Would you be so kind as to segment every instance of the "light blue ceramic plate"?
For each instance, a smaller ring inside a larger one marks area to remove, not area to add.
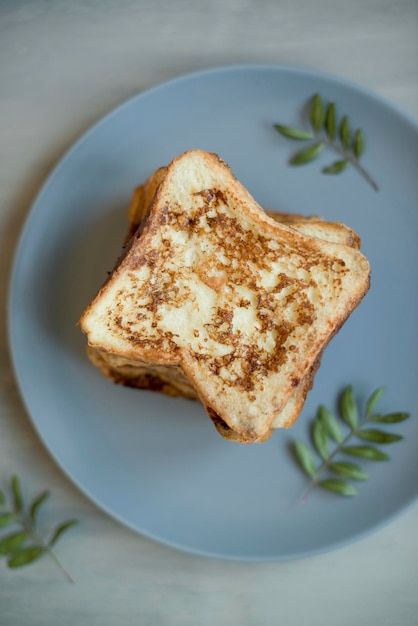
[[[413,418],[395,427],[406,439],[390,446],[390,463],[366,463],[371,480],[360,484],[357,498],[344,499],[324,491],[313,492],[303,507],[298,500],[307,482],[290,454],[290,442],[297,437],[308,438],[308,427],[320,402],[332,408],[342,387],[352,382],[362,402],[375,387],[388,386],[379,404],[382,411],[404,410],[414,414],[418,405],[418,122],[364,88],[322,73],[275,66],[226,67],[182,77],[137,96],[96,124],[70,151],[52,173],[30,212],[17,253],[10,294],[10,338],[17,377],[32,422],[53,457],[74,483],[99,506],[127,526],[157,540],[193,553],[243,560],[285,560],[329,550],[360,537],[386,523],[418,497],[418,421]],[[222,440],[199,404],[116,386],[104,379],[86,360],[85,341],[76,322],[118,256],[127,226],[126,213],[132,190],[155,170],[181,152],[194,147],[217,152],[264,207],[291,212],[314,213],[348,224],[360,234],[364,250],[372,265],[372,288],[363,302],[328,348],[302,416],[291,431],[277,432],[266,444],[247,447]],[[362,161],[381,187],[377,194],[353,168],[335,177],[321,175],[320,168],[332,160],[332,154],[323,154],[318,161],[301,168],[289,168],[286,160],[299,145],[278,135],[271,127],[276,121],[300,126],[303,106],[314,92],[336,101],[340,114],[347,113],[353,125],[364,128],[368,145]]]

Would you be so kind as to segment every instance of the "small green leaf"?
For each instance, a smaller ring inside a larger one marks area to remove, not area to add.
[[[336,108],[334,102],[330,102],[327,110],[325,123],[326,129],[327,134],[331,141],[335,139],[336,131]]]
[[[37,524],[36,523],[36,519],[38,511],[41,506],[49,496],[49,491],[44,491],[36,498],[35,498],[30,507],[30,519],[33,525]]]
[[[76,520],[68,520],[57,527],[48,545],[52,547],[58,540],[62,535],[64,533],[73,526],[77,524],[79,522]]]
[[[350,146],[351,134],[348,117],[344,116],[342,119],[340,126],[340,139],[343,146],[346,150],[348,150]]]
[[[29,546],[20,550],[9,559],[8,564],[9,568],[16,568],[24,566],[29,564],[40,558],[47,550],[41,546],[33,545],[34,546]]]
[[[274,128],[282,135],[289,138],[296,140],[306,140],[313,139],[314,135],[311,132],[296,128],[292,127],[288,127],[283,125],[278,124],[274,124]]]
[[[334,175],[343,172],[349,163],[353,163],[358,171],[375,190],[379,190],[378,185],[369,173],[359,165],[359,159],[365,148],[365,138],[362,130],[358,128],[355,132],[351,131],[349,119],[346,114],[339,123],[335,102],[325,104],[320,94],[316,93],[309,100],[309,120],[312,131],[281,124],[273,124],[274,129],[284,136],[294,140],[306,141],[314,138],[318,142],[313,146],[309,146],[306,150],[293,156],[289,161],[289,165],[302,165],[315,159],[325,146],[346,157],[322,169],[323,174]],[[339,135],[340,142],[336,141]]]
[[[364,153],[365,145],[365,140],[364,135],[361,129],[359,129],[355,131],[353,140],[353,144],[352,146],[354,155],[358,158]]]
[[[5,497],[5,496],[4,492],[0,490],[0,506],[4,505],[6,500]]]
[[[322,172],[326,174],[336,174],[340,173],[345,170],[349,163],[349,161],[347,160],[338,160],[333,163],[329,166],[322,168]]]
[[[351,428],[356,428],[358,424],[358,408],[354,398],[353,389],[351,385],[344,389],[341,397],[340,406],[341,413],[344,420]]]
[[[341,443],[343,439],[343,436],[337,419],[325,406],[321,405],[318,411],[318,416],[320,420],[327,435],[331,438],[338,443]]]
[[[328,490],[339,494],[345,496],[354,496],[358,493],[355,487],[345,481],[338,479],[328,479],[328,480],[319,481],[318,485],[323,488]]]
[[[313,96],[310,112],[310,121],[313,129],[315,133],[319,132],[323,126],[325,117],[325,114],[323,102],[321,97],[318,93]]]
[[[312,432],[313,442],[317,451],[321,457],[325,460],[329,457],[328,445],[328,441],[327,436],[321,421],[318,417],[313,424],[313,428]]]
[[[311,145],[299,152],[294,155],[290,161],[290,165],[302,165],[307,163],[317,158],[324,148],[326,144],[320,143],[316,143]]]
[[[369,418],[369,421],[373,422],[384,423],[398,423],[404,421],[410,417],[410,413],[403,413],[393,413],[385,415],[375,415]]]
[[[2,528],[10,524],[14,521],[15,521],[15,517],[13,513],[5,513],[0,515],[0,528]]]
[[[17,549],[28,539],[28,534],[25,530],[20,532],[14,533],[5,537],[0,540],[0,554],[5,555],[9,554]]]
[[[336,463],[329,464],[329,469],[347,478],[358,480],[367,480],[369,477],[367,473],[359,466],[355,464],[351,463],[341,462]]]
[[[380,387],[375,390],[368,399],[366,405],[366,418],[370,418],[373,414],[377,402],[382,395],[385,391],[385,387]]]
[[[398,441],[402,440],[403,438],[401,435],[384,432],[376,429],[368,429],[357,433],[357,436],[362,439],[368,441],[381,444],[387,444]]]
[[[341,451],[349,455],[362,458],[374,461],[387,461],[390,457],[376,448],[371,446],[348,446],[341,449]]]
[[[13,503],[15,512],[17,513],[21,512],[23,504],[21,489],[20,484],[20,480],[18,476],[14,475],[11,480],[11,485],[13,496]]]
[[[364,428],[367,422],[397,423],[408,418],[409,414],[404,412],[392,413],[385,415],[374,414],[376,403],[384,391],[383,387],[375,390],[367,400],[365,411],[366,415],[360,420],[359,408],[351,384],[343,390],[340,399],[340,406],[341,416],[351,429],[346,436],[337,417],[324,406],[319,405],[317,415],[312,424],[312,439],[316,450],[325,462],[317,469],[313,452],[301,440],[295,442],[295,450],[300,463],[307,474],[313,479],[302,497],[302,503],[314,487],[318,486],[342,495],[356,495],[357,491],[350,481],[364,481],[369,479],[367,472],[357,463],[342,461],[337,461],[337,455],[347,455],[370,461],[386,461],[391,458],[374,444],[388,444],[403,439],[402,435],[391,433],[375,428]],[[365,445],[345,445],[352,435],[367,442],[372,442]],[[325,469],[337,474],[338,478],[319,480],[320,476]],[[330,439],[336,441],[337,445],[329,452]]]
[[[308,476],[313,477],[316,475],[316,465],[315,458],[312,452],[306,445],[303,441],[299,440],[295,440],[294,447],[295,453],[300,465],[305,472]]]

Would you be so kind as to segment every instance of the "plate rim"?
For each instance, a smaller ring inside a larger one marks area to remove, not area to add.
[[[370,88],[350,79],[325,71],[298,65],[269,63],[233,63],[224,65],[218,65],[179,74],[168,79],[144,88],[120,103],[101,116],[76,137],[48,172],[33,199],[21,226],[12,259],[6,296],[6,317],[8,349],[16,385],[29,420],[44,448],[59,469],[74,486],[97,507],[119,523],[142,537],[185,553],[220,560],[242,562],[284,562],[308,558],[334,551],[361,540],[389,525],[397,518],[417,504],[418,494],[412,496],[394,511],[379,522],[364,530],[314,549],[295,551],[291,554],[281,555],[276,554],[268,556],[230,555],[220,552],[195,549],[181,543],[163,538],[147,530],[140,529],[111,509],[94,495],[79,480],[72,476],[71,472],[49,447],[30,409],[19,367],[13,339],[15,331],[13,317],[14,300],[22,250],[26,238],[33,222],[42,209],[43,199],[57,174],[66,167],[66,163],[85,141],[113,117],[120,115],[124,108],[131,106],[136,100],[151,97],[159,91],[190,80],[201,79],[208,76],[233,72],[262,71],[318,78],[342,86],[373,100],[390,112],[412,125],[418,134],[418,119],[398,105]]]

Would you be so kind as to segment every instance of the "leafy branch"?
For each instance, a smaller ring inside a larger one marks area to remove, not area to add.
[[[64,533],[78,522],[74,519],[64,522],[56,527],[48,541],[43,540],[39,535],[36,528],[38,513],[41,507],[49,496],[49,491],[43,491],[31,502],[27,510],[25,510],[19,478],[14,475],[11,480],[11,502],[7,503],[5,492],[0,490],[0,529],[12,526],[16,528],[9,534],[0,536],[0,556],[6,557],[8,567],[13,569],[28,565],[36,561],[46,554],[48,554],[70,582],[75,582],[59,561],[53,549],[55,545]]]
[[[309,131],[280,124],[274,124],[274,128],[282,135],[293,140],[301,141],[316,140],[307,147],[295,154],[288,162],[292,165],[302,165],[310,162],[317,158],[326,147],[333,150],[340,158],[321,170],[326,174],[338,174],[344,171],[348,165],[354,166],[373,188],[378,191],[378,185],[360,162],[360,158],[363,154],[365,149],[365,139],[363,131],[359,128],[352,133],[348,116],[344,115],[338,124],[335,102],[330,102],[326,108],[320,94],[315,94],[311,101],[309,119],[311,129]]]
[[[340,402],[340,417],[349,428],[348,434],[344,435],[339,421],[336,416],[325,407],[321,405],[312,427],[312,438],[314,447],[322,460],[322,464],[318,468],[314,452],[301,440],[295,440],[294,445],[295,455],[303,471],[312,479],[302,497],[303,503],[311,492],[317,486],[344,496],[357,496],[357,490],[352,483],[332,476],[336,474],[344,478],[359,481],[367,480],[369,476],[358,464],[344,461],[336,462],[336,456],[342,454],[372,461],[384,461],[389,460],[389,456],[373,444],[389,444],[403,439],[401,435],[374,428],[364,428],[372,423],[389,424],[402,422],[409,417],[408,413],[399,412],[383,415],[375,413],[375,408],[378,400],[384,392],[384,388],[379,388],[372,393],[366,404],[364,418],[360,419],[359,408],[355,399],[352,386],[348,386],[343,391]],[[369,445],[347,445],[354,436],[369,443]],[[330,452],[330,441],[337,442],[335,448]],[[326,473],[331,475],[327,478],[322,478]]]

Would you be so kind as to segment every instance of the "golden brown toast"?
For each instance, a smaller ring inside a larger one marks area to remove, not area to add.
[[[350,228],[338,222],[326,222],[321,217],[314,215],[306,216],[299,214],[292,214],[284,212],[272,211],[266,211],[269,216],[277,221],[295,227],[300,233],[322,238],[328,241],[332,241],[338,243],[344,243],[353,247],[360,248],[360,241],[358,235]],[[126,240],[126,244],[136,232],[153,200],[159,185],[165,175],[167,167],[160,167],[150,176],[144,184],[135,189],[128,212],[129,225],[129,229]]]
[[[106,353],[99,353],[90,347],[89,352],[90,359],[107,377],[120,384],[146,389],[150,389],[174,396],[178,395],[191,399],[198,399],[196,392],[185,376],[179,376],[179,371],[168,370],[162,373],[160,368],[153,367],[132,363],[128,364],[125,360]],[[318,216],[306,216],[281,212],[267,211],[268,215],[277,221],[292,225],[302,233],[359,248],[360,242],[358,236],[349,228],[339,223],[328,223]],[[141,222],[155,195],[157,189],[166,171],[165,166],[155,171],[142,186],[137,188],[134,192],[128,214],[130,226],[127,242],[131,238]],[[317,359],[314,367],[304,378],[292,394],[287,404],[272,424],[273,428],[288,428],[294,423],[303,407],[308,392],[312,386],[315,373],[321,359]],[[240,436],[229,428],[219,417],[214,418],[214,413],[209,411],[209,415],[213,418],[214,423],[221,435],[225,438],[240,441]]]
[[[193,150],[176,158],[164,173],[148,212],[123,259],[82,317],[81,324],[91,346],[100,352],[155,368],[175,368],[188,379],[209,412],[217,416],[243,440],[252,441],[265,437],[295,390],[313,367],[322,349],[368,290],[369,265],[359,251],[347,245],[327,242],[298,232],[269,218],[216,155]]]

